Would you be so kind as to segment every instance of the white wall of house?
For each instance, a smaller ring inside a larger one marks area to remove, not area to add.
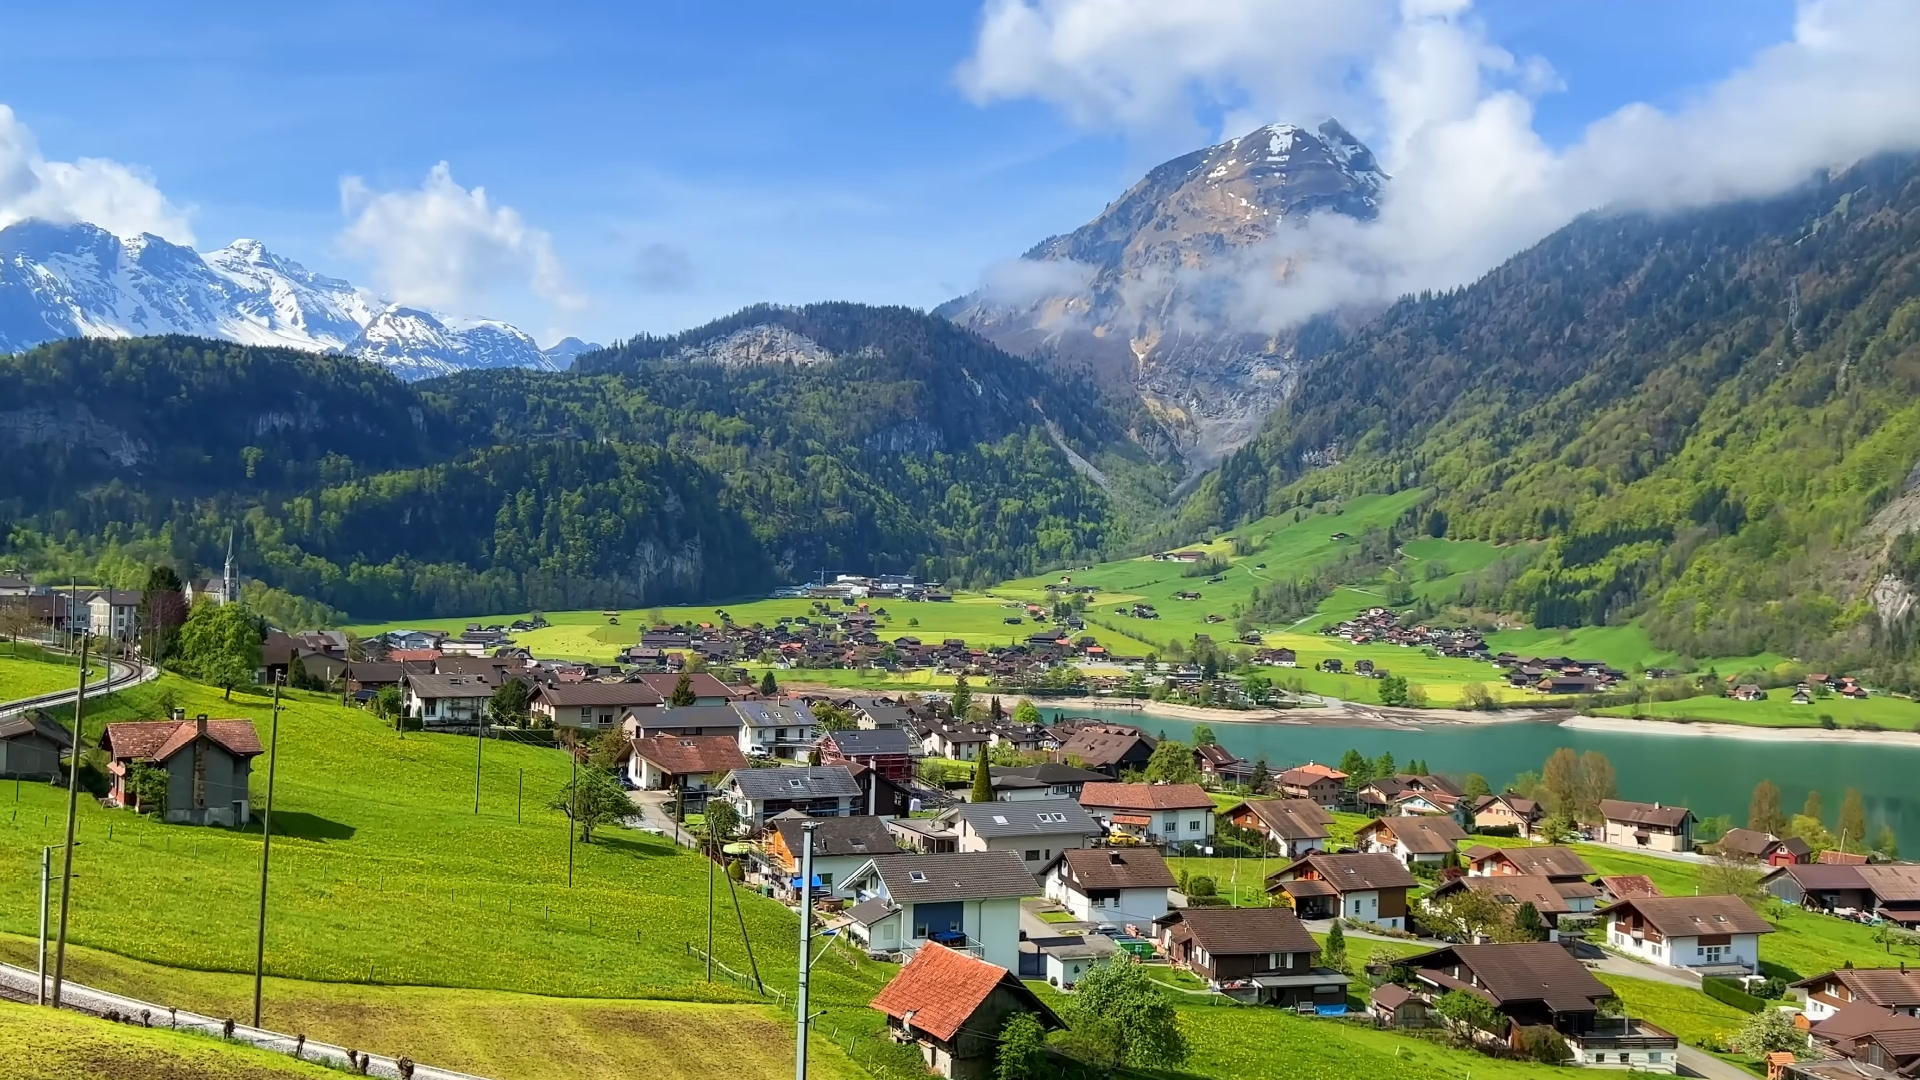
[[[739,736],[739,744],[743,753],[754,754],[756,749],[767,756],[792,758],[798,756],[798,747],[811,744],[817,739],[816,726],[798,724],[785,727],[762,727],[743,723]]]
[[[1146,841],[1171,849],[1188,843],[1211,844],[1215,833],[1214,811],[1210,809],[1159,810],[1147,812],[1098,807],[1089,809],[1099,821],[1112,828],[1115,813],[1150,817],[1150,823],[1144,831]],[[1127,832],[1138,833],[1142,831],[1136,827],[1123,827]]]
[[[1573,1065],[1658,1074],[1677,1075],[1678,1050],[1592,1050],[1579,1046],[1577,1040],[1569,1044],[1574,1053]]]
[[[1167,914],[1169,909],[1167,889],[1122,889],[1116,898],[1096,902],[1064,881],[1064,865],[1046,878],[1045,895],[1066,907],[1075,918],[1090,924],[1116,926],[1132,924],[1144,930],[1156,919]]]
[[[1046,954],[1046,974],[1049,984],[1058,987],[1069,987],[1077,983],[1090,967],[1099,961],[1088,958],[1063,959],[1051,954]]]
[[[1626,954],[1663,966],[1682,968],[1736,964],[1758,971],[1758,934],[1730,934],[1730,943],[1720,946],[1702,946],[1698,937],[1673,937],[1657,942],[1651,934],[1637,938],[1608,925],[1608,942],[1610,946]]]
[[[1378,891],[1367,890],[1343,893],[1339,898],[1343,916],[1393,929],[1405,929],[1405,917],[1382,918],[1380,914]]]
[[[987,838],[975,833],[962,818],[954,832],[957,850],[964,852],[973,851],[1012,851],[1020,856],[1027,871],[1037,875],[1064,850],[1088,847],[1091,838],[1083,835],[1061,834]]]
[[[982,948],[982,959],[1010,970],[1018,971],[1019,949],[1019,900],[1013,898],[964,901],[962,907],[962,929],[970,940],[969,944],[978,943]],[[917,949],[927,939],[915,937],[914,904],[902,904],[901,918],[906,950]]]
[[[1674,852],[1691,850],[1690,828],[1670,832],[1657,829],[1646,829],[1648,836],[1646,842],[1642,843],[1637,835],[1643,827],[1630,823],[1610,820],[1606,824],[1603,835],[1603,843],[1628,848]]]

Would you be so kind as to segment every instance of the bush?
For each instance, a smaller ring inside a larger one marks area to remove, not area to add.
[[[1709,977],[1702,980],[1702,990],[1708,996],[1749,1014],[1756,1014],[1767,1008],[1764,1001],[1740,989],[1738,985],[1729,979],[1714,977]]]
[[[1552,1028],[1547,1026],[1529,1026],[1521,1031],[1520,1049],[1527,1059],[1541,1064],[1558,1065],[1571,1060],[1573,1056],[1564,1038]]]
[[[1770,977],[1753,986],[1752,995],[1762,1000],[1780,1000],[1785,996],[1787,985],[1784,979],[1777,977]]]
[[[1201,875],[1192,877],[1185,892],[1189,897],[1210,898],[1217,896],[1217,884],[1210,876]]]

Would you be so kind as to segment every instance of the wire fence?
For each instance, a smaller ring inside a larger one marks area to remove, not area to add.
[[[774,999],[784,1006],[788,1004],[790,997],[787,992],[777,988],[765,986],[764,980],[756,980],[751,976],[740,972],[716,958],[711,958],[705,949],[688,941],[685,945],[687,955],[704,964],[710,961],[713,968],[729,979],[754,992]]]
[[[925,1070],[910,1070],[906,1050],[869,1033],[840,1028],[836,1025],[817,1025],[812,1029],[815,1033],[823,1034],[862,1069],[881,1080],[925,1080]]]

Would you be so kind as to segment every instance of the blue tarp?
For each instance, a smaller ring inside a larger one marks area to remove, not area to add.
[[[815,875],[812,880],[812,888],[817,889],[825,888],[820,875]],[[800,888],[801,879],[797,876],[789,880],[789,887],[796,890]]]
[[[1336,1017],[1346,1015],[1347,1006],[1344,1002],[1337,1004],[1316,1004],[1315,1009],[1316,1015]]]

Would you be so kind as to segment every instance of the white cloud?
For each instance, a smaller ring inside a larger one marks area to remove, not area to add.
[[[1055,104],[1084,125],[1116,127],[1150,140],[1201,115],[1224,114],[1238,130],[1269,120],[1308,120],[1332,110],[1371,143],[1393,180],[1385,192],[1378,221],[1365,225],[1326,218],[1236,256],[1221,286],[1238,295],[1228,306],[1259,329],[1273,329],[1335,306],[1467,282],[1582,212],[1603,207],[1669,209],[1777,193],[1815,173],[1883,151],[1920,150],[1920,6],[1901,0],[1801,0],[1791,39],[1759,52],[1747,65],[1669,112],[1634,103],[1592,123],[1570,147],[1551,148],[1534,131],[1533,97],[1559,87],[1550,65],[1540,58],[1518,58],[1493,43],[1465,0],[1338,0],[1329,4],[1222,0],[1166,5],[1125,0],[990,0],[977,46],[960,77],[977,100],[1031,96]]]
[[[107,159],[83,158],[70,162],[46,160],[32,131],[5,105],[0,103],[0,228],[32,217],[59,222],[87,221],[124,237],[152,233],[177,243],[191,244],[194,239],[187,211],[170,203],[144,171]]]
[[[359,176],[344,177],[340,184],[342,211],[350,220],[339,236],[340,246],[348,253],[368,259],[379,288],[398,302],[467,311],[496,289],[523,286],[563,311],[576,311],[585,303],[569,283],[547,232],[530,226],[515,209],[492,202],[483,187],[463,188],[453,178],[447,162],[436,164],[418,189],[375,192]]]

